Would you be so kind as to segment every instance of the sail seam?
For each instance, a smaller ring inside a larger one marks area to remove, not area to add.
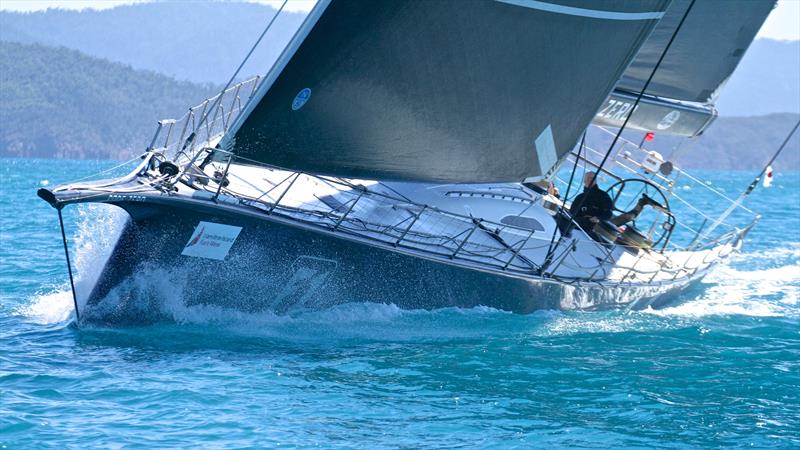
[[[512,5],[561,14],[600,19],[632,21],[661,19],[665,13],[661,12],[625,12],[598,10],[559,5],[537,0],[495,0],[495,1]]]

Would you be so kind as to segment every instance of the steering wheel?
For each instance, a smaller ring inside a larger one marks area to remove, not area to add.
[[[617,203],[623,195],[624,192],[632,193],[630,198],[632,202],[637,201],[644,194],[661,204],[664,208],[663,213],[667,216],[666,221],[661,224],[660,231],[656,231],[651,238],[653,241],[653,249],[660,244],[662,253],[670,239],[676,223],[675,219],[671,211],[668,199],[659,186],[648,180],[637,178],[630,178],[621,180],[611,185],[606,191],[611,198],[614,204],[613,209],[617,212],[624,213],[628,211],[617,208]],[[635,219],[632,222],[635,228],[636,222]]]

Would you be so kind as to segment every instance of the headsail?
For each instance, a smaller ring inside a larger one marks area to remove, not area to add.
[[[721,88],[740,62],[742,57],[775,4],[775,0],[697,0],[649,87],[642,102],[627,124],[629,128],[666,132],[673,134],[691,136],[701,133],[710,123],[716,115],[713,105]],[[692,0],[674,0],[664,16],[625,72],[611,96],[599,111],[594,122],[601,125],[620,126],[625,117],[618,112],[631,107],[634,102],[629,99],[640,91],[664,48],[690,4]]]
[[[667,7],[668,0],[601,0],[587,4],[573,0],[450,0],[426,1],[322,0],[311,14],[312,18],[268,76],[251,108],[236,124],[221,145],[240,156],[294,170],[356,178],[461,182],[516,181],[545,174],[575,143]]]

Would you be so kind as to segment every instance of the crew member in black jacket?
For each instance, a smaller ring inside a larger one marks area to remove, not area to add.
[[[595,178],[595,173],[589,171],[583,178],[584,190],[572,202],[569,212],[575,222],[591,236],[594,225],[602,220],[608,220],[612,218],[614,205],[612,200],[609,195],[598,187]]]
[[[584,175],[584,191],[574,199],[569,211],[572,218],[590,237],[597,239],[593,231],[594,226],[597,222],[608,220],[616,226],[620,226],[634,219],[641,213],[644,206],[650,205],[656,208],[664,209],[662,205],[649,197],[643,194],[633,209],[613,218],[614,203],[609,195],[598,187],[595,178],[595,173],[589,172]]]

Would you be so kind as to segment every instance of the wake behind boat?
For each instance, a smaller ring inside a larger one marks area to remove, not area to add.
[[[130,216],[81,313],[89,312],[111,296],[143,302],[125,281],[153,266],[181,274],[185,302],[216,305],[223,299],[240,309],[285,312],[301,308],[323,308],[350,302],[386,302],[405,308],[473,307],[480,305],[522,313],[543,309],[656,308],[666,306],[739,247],[758,216],[700,182],[731,206],[721,217],[709,217],[675,190],[677,180],[699,181],[671,162],[610,130],[614,140],[606,152],[594,149],[584,141],[589,123],[693,136],[702,132],[714,118],[713,100],[775,2],[767,1],[718,3],[651,0],[631,4],[609,0],[585,10],[565,1],[385,2],[320,0],[264,80],[256,78],[229,87],[177,120],[162,120],[140,164],[126,177],[39,190],[39,195],[59,210],[73,203],[105,203],[120,207]],[[577,167],[596,172],[611,202],[607,218],[584,214],[589,204],[574,198],[583,177],[575,177]],[[716,33],[703,34],[709,15],[727,16]],[[750,216],[737,226],[727,223],[735,209]],[[681,203],[682,216],[673,211],[673,203]],[[552,195],[558,186],[566,199]]]

